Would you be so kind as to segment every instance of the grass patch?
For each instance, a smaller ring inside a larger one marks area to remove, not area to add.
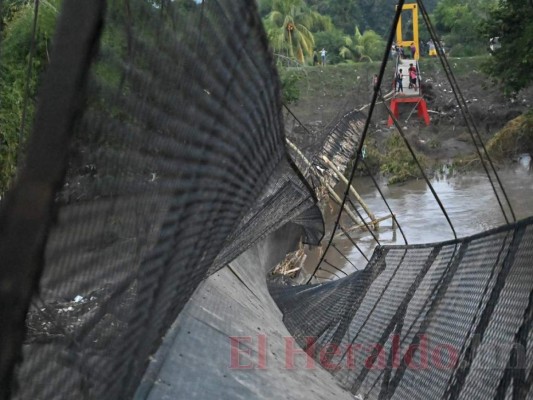
[[[367,139],[365,146],[365,161],[373,175],[380,173],[384,175],[387,179],[389,184],[401,183],[413,178],[418,179],[423,177],[421,172],[416,163],[413,159],[402,138],[398,132],[394,131],[386,141],[383,147],[378,145],[376,141],[372,139]],[[425,156],[415,151],[416,157],[424,170],[427,168],[428,160]],[[357,175],[362,176],[368,175],[368,172],[363,163],[358,163]],[[349,175],[349,171],[353,168],[353,159],[349,164],[344,175]]]
[[[30,58],[30,47],[34,16],[34,7],[32,3],[25,2],[14,10],[9,21],[4,21],[6,25],[2,34],[2,55],[0,62],[0,198],[8,188],[16,173],[16,169],[19,156],[24,153],[21,149],[30,133],[37,100],[37,90],[39,79],[47,66],[50,47],[50,40],[54,32],[58,8],[62,0],[52,0],[43,3],[39,11],[37,22],[38,27],[35,38],[34,55],[32,59],[32,75],[28,77],[28,65]],[[22,124],[25,103],[27,104],[25,124]]]
[[[311,95],[326,92],[334,93],[338,96],[342,96],[351,92],[362,84],[368,86],[374,73],[379,72],[380,63],[372,62],[365,62],[361,63],[349,63],[333,65],[319,66],[292,67],[286,69],[288,73],[292,73],[299,76],[299,87],[301,92],[310,94]]]
[[[515,157],[520,154],[525,153],[533,154],[533,109],[510,121],[497,133],[491,138],[487,144],[487,150],[492,158],[498,161],[504,161]]]
[[[403,182],[413,178],[421,178],[422,174],[419,168],[405,144],[403,139],[397,131],[394,131],[385,143],[385,154],[382,155],[381,171],[388,179],[388,184],[393,184]],[[427,157],[415,152],[418,160],[423,169],[425,169],[427,164]]]
[[[489,56],[477,56],[473,57],[459,57],[457,58],[449,57],[448,61],[453,70],[454,74],[463,75],[469,74],[471,72],[481,72],[483,63],[484,64]],[[423,57],[419,61],[421,73],[438,73],[442,72],[442,66],[438,58]]]

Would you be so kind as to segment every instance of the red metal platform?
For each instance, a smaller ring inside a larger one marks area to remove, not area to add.
[[[416,97],[396,97],[391,100],[390,108],[396,118],[399,119],[399,103],[417,103],[416,105],[418,112],[418,116],[423,119],[427,126],[430,122],[426,101],[421,97]],[[388,122],[388,126],[391,126],[393,123],[392,117],[389,115]]]

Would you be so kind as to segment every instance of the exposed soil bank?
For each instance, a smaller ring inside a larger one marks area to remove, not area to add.
[[[289,106],[307,130],[291,117],[286,118],[287,135],[307,154],[311,154],[321,146],[324,137],[338,119],[350,110],[359,108],[369,103],[372,96],[372,76],[379,71],[379,63],[361,63],[318,67],[308,67],[288,71],[299,76],[298,87],[301,95],[297,102]],[[427,127],[417,117],[416,112],[411,113],[412,107],[401,108],[400,120],[413,147],[426,158],[428,167],[456,161],[460,164],[472,158],[475,150],[452,91],[438,59],[425,59],[420,60],[421,79],[424,97],[430,110],[431,124]],[[498,88],[491,83],[480,70],[485,57],[451,58],[449,60],[459,85],[485,143],[509,121],[524,113],[533,106],[533,87],[523,91],[514,99],[506,99]],[[368,136],[369,144],[381,150],[395,129],[387,127],[387,111],[381,103],[375,110]],[[385,94],[392,88],[393,64],[389,62],[382,89]]]

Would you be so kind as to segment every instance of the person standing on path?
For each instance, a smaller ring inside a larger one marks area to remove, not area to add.
[[[403,47],[400,47],[399,49],[400,59],[404,59],[406,58],[405,55],[405,51]]]
[[[417,79],[417,74],[416,69],[415,67],[411,67],[409,71],[410,88],[414,89],[416,91],[418,90]]]
[[[397,92],[399,92],[403,93],[403,84],[402,80],[403,78],[402,69],[399,69],[399,70],[396,76]]]
[[[372,83],[374,91],[378,91],[379,87],[378,86],[378,75],[376,74],[375,73],[372,79]]]
[[[412,89],[417,90],[417,70],[415,66],[411,63],[408,69],[409,81],[409,89]]]
[[[326,60],[326,54],[327,52],[324,47],[320,52],[321,56],[322,67],[323,65],[324,67]]]

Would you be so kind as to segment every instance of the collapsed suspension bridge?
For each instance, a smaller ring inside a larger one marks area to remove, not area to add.
[[[517,221],[458,90],[454,90],[496,194],[508,224],[476,235],[432,244],[385,246],[378,244],[367,265],[342,278],[320,284],[296,285],[268,274],[301,241],[318,246],[325,232],[310,173],[307,180],[286,155],[279,82],[255,3],[225,0],[197,2],[185,9],[175,2],[83,2],[63,1],[50,64],[44,77],[26,158],[0,212],[0,397],[18,399],[209,399],[333,398],[340,399],[521,399],[532,398],[533,218]],[[353,180],[373,111],[381,92],[376,88],[367,116],[355,110],[340,120],[328,138],[340,135],[353,142],[356,158],[347,183]],[[342,151],[327,139],[322,152],[308,164],[341,167]],[[347,184],[337,220],[324,249],[329,252],[352,188]],[[421,0],[417,4],[431,34],[435,36]],[[397,25],[404,1],[399,1],[392,28]],[[395,126],[401,131],[394,111],[384,103]],[[386,53],[377,82],[382,83],[387,59]],[[305,367],[291,365],[297,355]]]

